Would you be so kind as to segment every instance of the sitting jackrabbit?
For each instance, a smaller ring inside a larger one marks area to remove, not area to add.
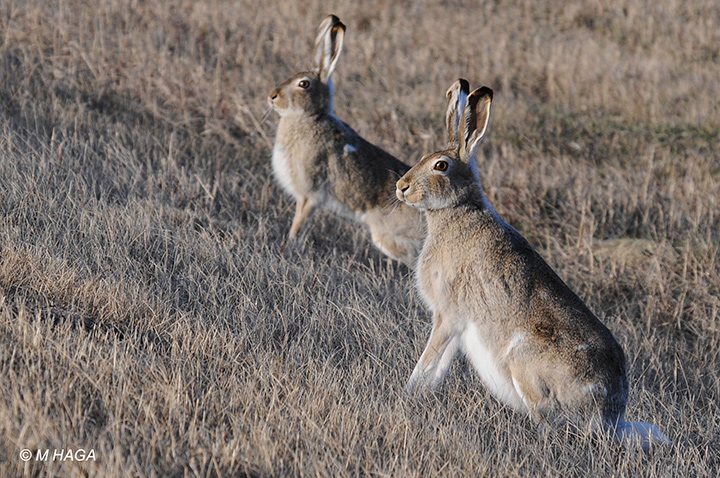
[[[318,206],[367,225],[373,242],[385,255],[413,266],[422,244],[425,228],[424,219],[418,211],[397,201],[394,196],[394,187],[396,180],[408,171],[409,167],[388,153],[359,136],[353,129],[333,115],[333,92],[331,77],[342,51],[345,27],[336,16],[330,15],[322,23],[316,40],[313,70],[298,73],[271,91],[268,100],[280,117],[272,158],[273,171],[281,186],[296,199],[296,209],[289,236],[293,240],[314,208]]]
[[[397,182],[396,194],[399,199],[425,213],[428,227],[427,237],[416,267],[417,285],[424,300],[433,313],[433,328],[428,343],[407,384],[410,394],[422,385],[436,388],[445,376],[457,351],[463,351],[493,395],[516,410],[527,413],[538,423],[550,423],[569,414],[587,418],[590,425],[607,430],[619,441],[638,440],[646,450],[650,443],[669,443],[664,434],[653,424],[624,421],[628,390],[625,355],[614,336],[556,274],[520,233],[501,219],[483,193],[474,156],[488,125],[493,94],[491,89],[482,86],[468,96],[469,84],[461,78],[448,91],[447,127],[448,145],[446,150],[427,155]]]

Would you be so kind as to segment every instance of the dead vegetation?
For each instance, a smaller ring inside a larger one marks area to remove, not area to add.
[[[29,1],[0,3],[0,461],[0,476],[467,476],[716,476],[720,467],[720,372],[719,154],[718,56],[720,13],[711,0],[659,4],[645,0],[562,2],[372,2],[84,1]],[[565,429],[540,437],[529,420],[499,406],[465,364],[456,364],[441,392],[409,400],[402,390],[428,335],[429,317],[414,292],[410,270],[382,258],[353,224],[322,213],[314,217],[304,245],[286,244],[293,205],[272,180],[269,158],[276,117],[265,120],[267,91],[278,81],[310,65],[311,44],[318,21],[333,11],[348,25],[345,51],[336,74],[336,113],[365,136],[411,164],[442,143],[444,91],[459,75],[496,90],[493,117],[480,166],[488,196],[506,220],[517,227],[612,329],[629,355],[631,388],[628,417],[658,424],[676,444],[647,456]],[[95,449],[95,462],[21,462],[19,452],[23,449]]]

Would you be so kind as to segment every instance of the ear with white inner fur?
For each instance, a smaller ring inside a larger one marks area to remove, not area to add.
[[[328,82],[335,69],[343,48],[345,28],[345,25],[335,15],[331,15],[323,21],[320,27],[318,36],[316,40],[316,44],[314,64],[314,69],[320,76],[321,81]]]
[[[321,69],[323,54],[323,47],[326,35],[332,26],[336,24],[340,21],[338,17],[331,14],[324,19],[320,25],[318,31],[315,41],[315,53],[313,63],[313,69],[319,73]]]
[[[466,163],[470,163],[474,160],[476,149],[486,133],[487,127],[489,123],[491,106],[493,95],[493,91],[489,88],[484,86],[475,90],[469,95],[461,118],[458,132],[460,137],[460,159]]]
[[[339,18],[332,14],[326,17],[321,23],[318,29],[318,33],[315,40],[315,51],[314,66],[317,66],[319,64],[321,51],[320,44],[324,39],[325,35],[331,26],[339,22]]]
[[[446,93],[448,100],[446,119],[447,145],[449,149],[455,149],[459,147],[458,129],[461,115],[465,106],[469,90],[469,83],[464,79],[460,78],[450,87]]]

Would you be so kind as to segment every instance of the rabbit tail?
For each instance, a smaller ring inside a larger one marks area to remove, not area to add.
[[[639,444],[646,452],[652,447],[661,446],[668,446],[672,443],[662,431],[655,425],[645,422],[637,422],[620,420],[614,428],[614,435],[617,442],[624,445],[635,445]]]

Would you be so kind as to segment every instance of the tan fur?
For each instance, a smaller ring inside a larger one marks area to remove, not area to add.
[[[394,194],[395,181],[408,171],[409,167],[385,151],[362,138],[349,126],[332,114],[332,86],[330,78],[341,53],[345,26],[332,14],[321,23],[315,47],[315,68],[311,71],[298,73],[271,91],[268,101],[280,115],[272,162],[275,176],[286,191],[296,199],[297,205],[289,236],[294,239],[316,206],[367,224],[374,244],[386,255],[409,265],[414,265],[425,235],[424,216],[415,209],[397,201]]]
[[[417,286],[424,300],[433,313],[433,328],[429,341],[407,385],[409,393],[421,386],[437,387],[448,370],[456,349],[463,349],[494,396],[517,410],[528,413],[539,423],[547,423],[569,415],[580,416],[620,436],[636,434],[644,443],[668,441],[660,430],[649,424],[638,425],[623,420],[628,394],[625,356],[614,336],[567,286],[519,233],[501,219],[486,199],[477,177],[474,153],[485,132],[489,120],[492,91],[485,87],[470,94],[459,121],[450,121],[456,116],[457,102],[467,84],[456,83],[448,93],[448,128],[457,127],[457,131],[448,131],[448,149],[427,155],[397,182],[397,197],[407,203],[426,212],[428,235],[416,267]]]

